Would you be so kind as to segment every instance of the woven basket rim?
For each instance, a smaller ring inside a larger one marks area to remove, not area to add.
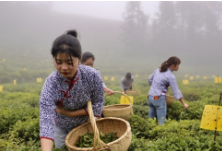
[[[173,96],[166,95],[167,99],[168,97],[169,99],[174,101],[175,100]]]
[[[122,106],[128,106],[123,109],[131,108],[133,106],[129,104],[114,104],[116,105],[112,105],[104,106],[103,110],[106,109],[104,110],[108,110],[109,107]],[[114,110],[123,110],[121,109],[111,109]]]
[[[137,90],[126,90],[126,92],[140,92]]]
[[[137,90],[126,90],[126,94],[129,95],[133,95],[131,96],[135,95],[139,95],[141,93]]]
[[[173,96],[167,95],[165,96],[175,98]]]
[[[128,131],[131,131],[131,128],[129,122],[123,119],[114,117],[104,117],[106,118],[101,118],[96,120],[97,123],[97,121],[108,120],[118,120],[126,124],[126,128],[127,126],[125,133],[117,139],[114,141],[107,144],[108,146],[114,144],[121,142],[122,138],[123,140],[124,138],[127,134]],[[87,122],[75,128],[71,131],[69,133],[66,137],[65,142],[65,143],[69,148],[76,149],[80,149],[84,151],[85,150],[93,149],[93,147],[88,147],[86,148],[74,146],[69,144],[68,141],[69,138],[72,133],[79,130],[81,128],[89,124],[91,125],[91,124],[90,120],[89,122]]]

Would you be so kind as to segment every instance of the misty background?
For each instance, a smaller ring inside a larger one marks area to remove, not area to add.
[[[13,72],[12,78],[19,74],[26,74],[21,71],[25,68],[37,77],[42,75],[47,76],[50,72],[54,70],[53,63],[50,51],[53,40],[70,29],[76,29],[80,35],[80,41],[83,52],[88,51],[92,52],[96,56],[95,64],[95,68],[99,69],[103,76],[108,75],[119,75],[124,76],[126,72],[130,72],[148,77],[152,72],[171,56],[176,56],[180,58],[182,62],[179,71],[174,73],[178,76],[191,75],[210,76],[212,75],[221,76],[222,52],[222,2],[218,1],[213,2],[209,1],[189,1],[185,2],[179,1],[175,2],[167,1],[157,2],[151,1],[141,2],[137,1],[93,2],[77,2],[0,2],[0,76],[6,78]]]

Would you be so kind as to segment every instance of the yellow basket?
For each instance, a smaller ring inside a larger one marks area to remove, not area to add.
[[[129,101],[129,99],[125,96],[121,96],[120,103],[121,104],[130,104],[132,103],[133,106],[133,96],[127,96],[130,98],[131,103]]]

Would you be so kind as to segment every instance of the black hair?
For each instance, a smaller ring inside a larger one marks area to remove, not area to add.
[[[175,56],[172,56],[174,57],[170,57],[167,61],[165,61],[161,64],[160,71],[161,72],[166,72],[169,66],[170,67],[173,63],[175,66],[181,63],[181,60]]]
[[[82,54],[81,63],[83,63],[87,60],[91,58],[92,58],[94,62],[95,59],[95,56],[90,52],[85,52]]]
[[[52,56],[56,58],[59,52],[60,53],[65,53],[69,56],[72,63],[73,66],[73,61],[71,56],[73,56],[79,58],[80,61],[82,52],[80,43],[77,37],[78,37],[78,34],[76,30],[68,30],[66,33],[58,37],[54,40],[53,45],[51,51]]]
[[[125,77],[126,77],[126,79],[130,80],[131,78],[131,74],[132,73],[128,72]]]

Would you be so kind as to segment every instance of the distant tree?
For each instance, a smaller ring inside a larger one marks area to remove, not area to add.
[[[177,1],[175,5],[177,16],[177,26],[179,31],[182,31],[179,38],[181,42],[181,48],[186,56],[196,61],[198,57],[199,62],[189,62],[200,66],[205,63],[205,61],[214,56],[215,59],[210,59],[208,64],[211,66],[215,65],[217,61],[215,60],[219,59],[219,55],[217,55],[220,50],[222,46],[221,42],[222,34],[220,27],[221,27],[220,22],[222,10],[221,8],[222,4],[221,2],[207,2],[191,1],[187,2]],[[203,54],[200,58],[200,54]]]
[[[125,45],[125,47],[127,50],[127,52],[133,52],[133,50],[136,50],[138,51],[145,48],[144,47],[147,37],[147,31],[148,15],[144,14],[145,13],[141,10],[141,6],[139,1],[129,1],[128,3],[127,1],[126,11],[123,13],[124,23],[122,27],[123,31],[122,39]]]
[[[176,36],[178,31],[177,30],[176,23],[177,25],[177,19],[175,11],[175,2],[167,1],[163,1],[159,3],[159,11],[156,15],[157,19],[155,19],[152,23],[152,37],[153,37],[151,45],[152,49],[154,49],[156,54],[161,55],[159,54],[166,55],[171,51],[174,50],[177,38]]]
[[[175,13],[174,2],[170,2],[162,1],[159,6],[160,13],[158,14],[159,22],[159,27],[161,31],[161,35],[167,38],[168,39],[173,37],[175,28],[176,28],[176,18]]]
[[[194,39],[208,37],[212,35],[214,35],[221,34],[219,28],[218,24],[220,20],[221,10],[222,3],[220,2],[201,2],[197,1],[193,2],[185,2],[179,1],[177,2],[176,3],[176,11],[178,15],[178,25],[180,29],[183,29],[186,39]]]
[[[159,3],[159,12],[156,19],[153,23],[153,45],[155,53],[159,52],[158,53],[162,55],[173,54],[177,54],[181,56],[187,60],[191,60],[189,62],[190,66],[194,65],[200,67],[207,61],[209,66],[215,65],[220,58],[220,55],[216,55],[219,53],[222,46],[221,40],[222,36],[222,25],[221,27],[222,19],[222,2],[214,2],[210,1],[206,2],[194,1],[185,2],[181,1],[173,2],[166,2],[164,1]],[[218,59],[212,59],[213,57]]]
[[[222,34],[221,30],[222,12],[222,2],[218,2],[214,1],[214,2],[209,1],[207,2],[200,3],[202,4],[202,8],[204,8],[205,9],[201,12],[203,13],[204,31],[205,37],[208,36],[212,38],[212,37],[217,36]]]

